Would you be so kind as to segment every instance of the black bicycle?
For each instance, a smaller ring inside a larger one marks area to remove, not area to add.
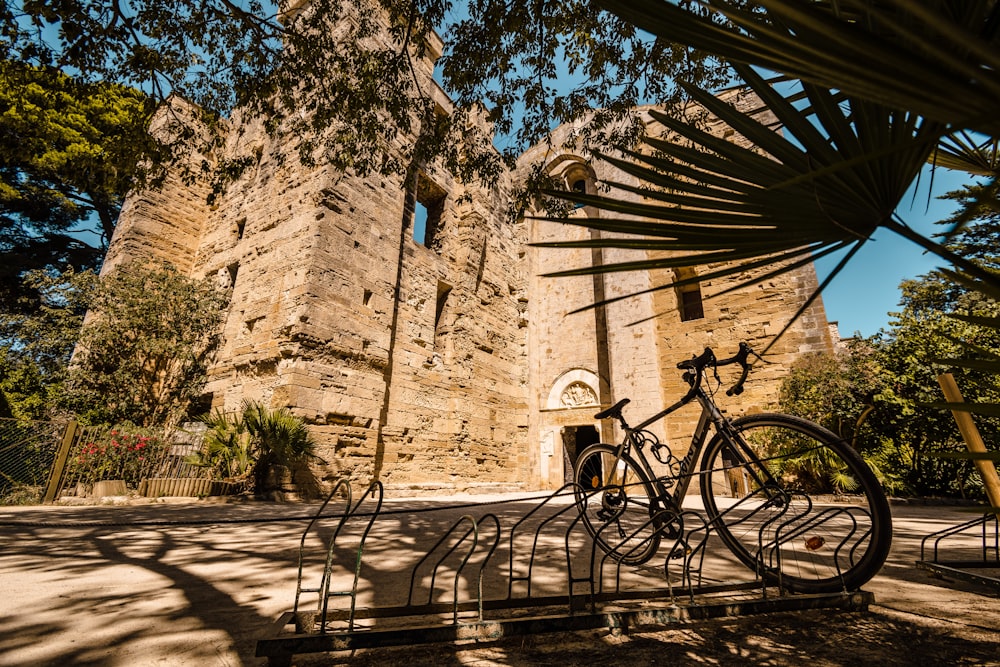
[[[622,414],[628,398],[595,415],[595,419],[617,419],[625,435],[620,445],[597,443],[582,450],[575,465],[577,500],[585,526],[600,548],[625,565],[640,565],[656,555],[664,538],[674,545],[667,557],[678,558],[689,552],[684,524],[698,496],[686,497],[692,482],[699,484],[704,522],[701,527],[717,534],[738,559],[765,580],[796,592],[821,593],[856,590],[878,573],[889,552],[892,531],[889,504],[872,470],[850,444],[818,424],[791,415],[763,413],[728,419],[716,405],[712,392],[704,387],[710,369],[718,386],[717,367],[739,363],[743,373],[726,395],[741,394],[750,370],[751,346],[743,342],[737,355],[720,361],[708,347],[702,355],[677,364],[691,389],[678,402],[632,428]],[[680,460],[646,428],[694,400],[703,408],[687,454]],[[647,448],[653,453],[655,464],[645,454]],[[693,470],[701,453],[699,470]]]

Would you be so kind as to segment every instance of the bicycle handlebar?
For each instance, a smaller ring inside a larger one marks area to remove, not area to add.
[[[742,374],[735,384],[725,392],[729,396],[740,395],[752,366],[748,361],[751,355],[759,357],[746,342],[741,342],[737,353],[728,359],[718,360],[710,347],[706,347],[701,355],[679,362],[676,367],[686,371],[685,376],[691,387],[690,392],[675,405],[660,414],[657,418],[687,403],[696,396],[701,383],[704,370],[708,367],[715,368],[736,363],[741,364]],[[631,400],[626,398],[620,400],[614,405],[596,414],[593,418],[600,420],[614,417],[622,420],[622,410]]]
[[[741,394],[752,366],[748,361],[751,354],[756,355],[747,342],[741,342],[738,353],[728,359],[718,360],[710,347],[706,347],[704,352],[700,355],[691,359],[685,360],[677,364],[678,369],[691,371],[695,374],[690,380],[693,388],[699,384],[705,368],[710,366],[715,368],[736,363],[741,364],[742,374],[735,384],[726,391],[727,397]]]

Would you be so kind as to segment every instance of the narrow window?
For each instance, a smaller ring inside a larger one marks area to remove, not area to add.
[[[587,194],[588,190],[588,185],[586,177],[579,176],[579,171],[577,168],[575,171],[577,175],[570,177],[569,182],[571,191],[575,193]],[[574,202],[574,209],[578,209],[584,207],[584,203]]]
[[[439,281],[437,288],[437,295],[435,311],[434,332],[434,344],[436,348],[441,343],[443,338],[450,332],[448,303],[452,290],[451,286]]]
[[[239,266],[238,262],[235,262],[227,266],[218,270],[216,274],[218,286],[221,289],[225,290],[232,289],[235,284]]]
[[[415,204],[414,215],[413,238],[416,242],[422,245],[427,245],[428,235],[427,223],[428,221],[428,211],[425,205],[418,201]]]
[[[412,237],[414,241],[427,247],[433,246],[441,228],[447,193],[439,186],[434,183],[422,173],[418,173],[415,184],[407,194],[404,216],[408,219],[412,219]]]
[[[681,317],[682,321],[687,321],[704,318],[704,313],[700,289],[697,285],[695,285],[680,291],[681,301]]]
[[[675,287],[678,303],[678,307],[681,321],[690,321],[704,318],[704,309],[700,285],[696,282],[689,282]],[[697,275],[693,269],[687,267],[674,270],[676,283],[691,280]]]
[[[247,221],[247,217],[243,217],[237,221],[234,226],[234,231],[236,235],[236,239],[240,240],[244,237],[245,227]]]
[[[369,308],[371,299],[373,292],[370,290],[365,289],[363,293],[363,305]]]

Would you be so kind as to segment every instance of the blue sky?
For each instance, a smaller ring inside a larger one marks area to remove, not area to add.
[[[913,243],[884,230],[879,230],[824,292],[823,297],[828,319],[837,322],[841,336],[846,338],[858,332],[863,336],[869,336],[888,326],[890,311],[897,311],[900,296],[899,285],[901,281],[919,276],[942,264],[940,259],[927,253]],[[901,203],[896,213],[912,228],[928,236],[944,231],[944,227],[934,223],[949,216],[956,208],[955,202],[938,200],[938,196],[972,182],[973,178],[965,174],[938,169],[932,179],[929,167]],[[820,281],[832,270],[838,258],[824,258],[815,264]],[[933,194],[928,201],[928,190]]]

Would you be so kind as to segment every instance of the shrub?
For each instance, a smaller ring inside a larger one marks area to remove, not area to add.
[[[162,438],[148,430],[126,424],[113,427],[100,426],[87,428],[84,437],[69,461],[68,470],[68,481],[89,485],[102,480],[124,480],[128,487],[137,488],[141,480],[154,474],[168,447]]]

